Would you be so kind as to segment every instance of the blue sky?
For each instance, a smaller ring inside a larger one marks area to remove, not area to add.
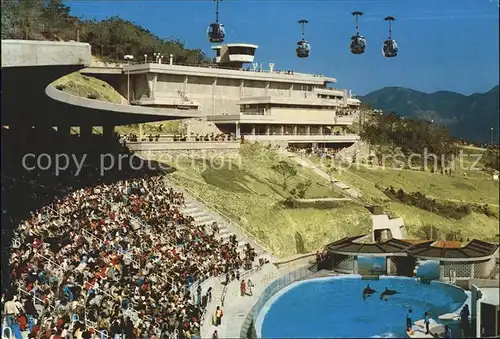
[[[487,91],[499,83],[499,9],[497,0],[323,0],[319,1],[269,0],[223,0],[220,9],[220,22],[226,26],[227,42],[257,43],[256,61],[262,62],[266,69],[269,62],[275,62],[275,69],[281,69],[334,76],[337,80],[336,87],[353,89],[353,93],[361,95],[386,86],[401,86],[428,92],[447,90],[468,94]],[[200,48],[211,56],[210,44],[206,37],[207,26],[215,20],[215,4],[212,0],[154,1],[117,1],[81,0],[66,2],[71,6],[73,15],[91,19],[103,19],[115,15],[134,22],[148,29],[160,37],[180,39],[190,48]],[[349,14],[356,10],[366,13],[360,19],[360,31],[367,39],[367,49],[364,55],[352,55],[348,48],[350,36],[355,33],[355,19]],[[383,58],[380,45],[387,37],[388,27],[383,18],[388,15],[395,16],[397,20],[393,23],[393,38],[397,40],[400,47],[400,54],[394,59]],[[300,38],[300,27],[296,22],[300,19],[310,20],[305,30],[306,39],[311,43],[312,50],[309,59],[298,59],[295,55],[295,44]]]

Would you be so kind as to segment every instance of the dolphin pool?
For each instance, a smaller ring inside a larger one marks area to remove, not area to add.
[[[263,338],[330,337],[406,337],[406,312],[411,305],[413,315],[412,320],[416,321],[422,319],[426,311],[430,312],[432,318],[439,322],[437,316],[456,311],[466,302],[467,296],[463,290],[453,286],[436,282],[426,285],[417,282],[412,278],[390,277],[380,277],[380,280],[363,280],[358,276],[343,276],[307,280],[294,283],[280,291],[268,300],[258,315],[255,324],[258,337]],[[362,293],[368,282],[376,292],[363,302]],[[399,293],[388,297],[386,301],[380,300],[380,294],[386,289],[395,290]]]

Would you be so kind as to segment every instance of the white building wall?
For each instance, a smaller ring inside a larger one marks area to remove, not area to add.
[[[294,123],[302,123],[305,121],[313,122],[315,121],[334,124],[335,116],[335,110],[331,110],[315,109],[310,108],[306,109],[302,108],[278,108],[274,107],[270,109],[271,116],[273,116],[275,120],[280,121],[288,121]]]

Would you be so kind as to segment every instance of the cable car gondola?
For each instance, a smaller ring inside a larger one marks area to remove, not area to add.
[[[302,29],[301,40],[297,42],[296,55],[300,58],[306,58],[310,55],[311,48],[310,44],[304,39],[304,25],[308,23],[308,21],[306,20],[301,20],[297,22],[302,25]]]
[[[351,53],[356,54],[362,54],[365,52],[366,44],[366,39],[362,36],[360,35],[359,31],[358,20],[358,16],[362,16],[364,14],[361,12],[356,11],[351,14],[356,17],[356,35],[351,37],[351,41],[349,46]]]
[[[396,57],[398,54],[399,49],[396,41],[391,38],[392,31],[391,22],[395,20],[395,18],[391,16],[388,16],[383,20],[388,21],[389,25],[389,35],[388,39],[384,41],[382,49],[383,56],[389,58]]]
[[[223,1],[221,0],[214,0],[216,3],[216,22],[211,24],[208,28],[207,32],[209,41],[212,43],[220,43],[224,41],[225,35],[225,30],[223,24],[219,24],[219,1]]]

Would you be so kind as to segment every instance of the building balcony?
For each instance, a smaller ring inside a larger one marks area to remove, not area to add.
[[[274,71],[256,69],[252,70],[224,68],[215,64],[186,65],[176,64],[140,63],[138,64],[125,65],[123,68],[123,74],[143,74],[147,73],[168,74],[184,76],[196,76],[214,78],[219,78],[245,80],[266,81],[287,83],[316,85],[323,85],[330,82],[336,82],[336,79],[320,75],[306,74],[273,70]],[[243,57],[250,57],[245,55]]]
[[[249,123],[260,124],[274,122],[274,117],[270,115],[256,114],[233,114],[231,115],[220,115],[208,116],[206,120],[216,123]]]
[[[341,106],[342,102],[341,100],[329,99],[322,99],[318,98],[311,92],[306,92],[302,92],[303,97],[297,97],[295,92],[293,97],[285,96],[270,96],[248,97],[242,97],[238,102],[239,105],[271,104],[299,105],[308,106],[325,106],[336,107]]]
[[[246,134],[242,136],[245,140],[252,141],[256,141],[297,142],[323,142],[328,143],[332,142],[339,143],[352,143],[357,141],[360,139],[359,135],[351,134],[338,135],[326,134],[286,134],[282,135],[272,134]]]
[[[135,105],[148,106],[160,106],[177,107],[181,107],[189,109],[198,109],[200,105],[196,102],[190,100],[186,100],[189,98],[179,96],[175,97],[171,96],[157,96],[153,97],[143,97],[140,99],[134,101],[131,103]]]
[[[335,118],[334,123],[335,121],[335,125],[350,125],[354,122],[356,121],[356,117],[353,115],[341,116],[337,115]]]
[[[343,97],[346,95],[346,91],[345,90],[330,88],[314,88],[313,91],[314,93],[333,96],[338,96]]]

